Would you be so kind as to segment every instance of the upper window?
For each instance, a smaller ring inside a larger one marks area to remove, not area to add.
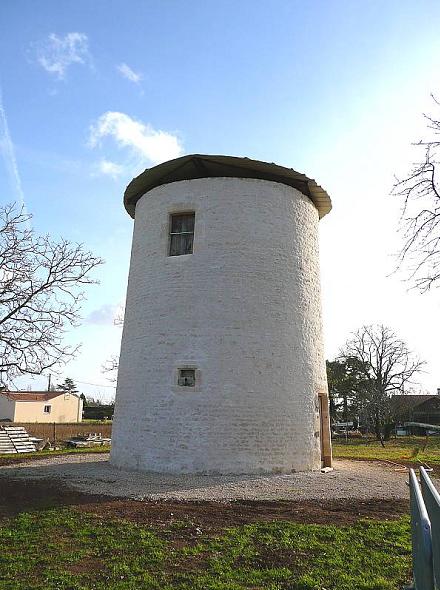
[[[170,217],[170,239],[169,256],[175,256],[189,254],[193,254],[193,244],[194,232],[195,212],[188,212],[186,213],[172,214]]]
[[[44,413],[51,413],[51,406],[49,405],[45,405],[44,408]]]

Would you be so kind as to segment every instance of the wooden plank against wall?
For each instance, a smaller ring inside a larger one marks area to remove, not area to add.
[[[323,467],[332,467],[332,455],[331,438],[330,427],[329,404],[329,400],[327,392],[318,392],[319,400],[321,429],[321,439],[322,459]]]

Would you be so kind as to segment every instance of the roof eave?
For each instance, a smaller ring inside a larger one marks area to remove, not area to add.
[[[168,161],[146,170],[131,181],[127,187],[124,196],[124,206],[133,219],[137,201],[145,194],[156,187],[175,182],[200,178],[221,177],[252,178],[282,183],[297,189],[311,199],[318,211],[320,218],[324,217],[332,208],[331,200],[327,192],[312,179],[303,174],[291,169],[274,164],[240,157],[215,155],[192,154]]]

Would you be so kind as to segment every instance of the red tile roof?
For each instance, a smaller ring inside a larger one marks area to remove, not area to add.
[[[15,401],[48,401],[67,392],[62,391],[54,391],[50,392],[46,391],[12,391],[2,391],[0,394],[5,396],[9,399]]]

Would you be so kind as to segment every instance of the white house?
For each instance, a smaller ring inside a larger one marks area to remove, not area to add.
[[[63,423],[82,422],[82,413],[83,401],[78,395],[63,391],[45,392],[29,391],[2,391],[0,394],[0,420],[9,420],[13,422],[24,423],[36,422],[41,423],[50,422]]]

